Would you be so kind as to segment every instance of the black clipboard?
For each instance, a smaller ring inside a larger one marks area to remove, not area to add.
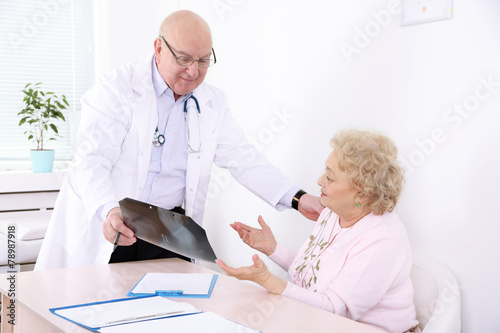
[[[143,202],[128,198],[119,201],[123,218],[125,225],[133,231],[136,237],[143,240],[178,254],[194,259],[198,259],[213,262],[217,258],[208,240],[205,230],[200,226],[190,217],[159,207]]]

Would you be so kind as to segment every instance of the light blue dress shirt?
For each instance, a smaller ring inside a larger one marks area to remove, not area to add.
[[[158,147],[151,143],[152,148],[150,165],[146,182],[142,193],[139,200],[145,202],[164,208],[169,209],[182,205],[185,194],[186,175],[187,165],[187,145],[184,118],[184,101],[189,98],[190,94],[182,96],[176,101],[175,101],[173,92],[163,80],[158,71],[153,57],[152,65],[153,83],[157,99],[158,123],[158,128],[159,134],[163,134],[165,138],[165,143]],[[154,133],[150,133],[152,138]]]

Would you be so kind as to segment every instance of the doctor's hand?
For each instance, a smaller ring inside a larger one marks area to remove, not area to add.
[[[281,294],[285,289],[287,285],[287,281],[271,274],[263,260],[255,253],[252,258],[253,262],[253,265],[245,267],[235,268],[228,266],[221,260],[217,258],[216,262],[223,271],[228,275],[234,277],[240,280],[248,280],[257,283],[272,293],[277,294]]]
[[[257,250],[269,256],[273,254],[276,248],[277,243],[271,230],[269,226],[265,222],[261,216],[259,216],[258,221],[262,229],[254,228],[240,222],[236,222],[230,225],[234,230],[238,232],[239,236],[243,241],[246,244],[252,248]]]
[[[306,193],[300,199],[298,205],[298,211],[305,217],[311,220],[315,221],[318,219],[321,212],[325,207],[321,203],[321,198],[316,196],[311,195]]]
[[[110,210],[103,225],[103,233],[107,241],[113,244],[118,231],[121,233],[118,241],[118,245],[123,246],[130,246],[136,242],[136,238],[132,230],[125,226],[121,212],[120,207],[116,207]]]

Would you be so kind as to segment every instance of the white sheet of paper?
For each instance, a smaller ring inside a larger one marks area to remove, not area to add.
[[[90,305],[82,307],[74,307],[66,309],[56,310],[56,313],[70,320],[92,328],[102,327],[129,322],[180,315],[180,314],[197,313],[201,311],[195,309],[191,304],[181,302],[177,302],[158,296],[157,297],[135,298],[124,301]]]
[[[203,295],[208,294],[214,274],[192,273],[183,274],[181,273],[147,273],[135,287],[132,291],[135,294],[139,294],[144,293],[149,294],[153,294],[158,290],[182,290],[184,294],[201,294]]]
[[[168,332],[197,333],[252,333],[261,332],[241,325],[226,319],[223,317],[211,312],[205,312],[197,314],[154,320],[139,322],[123,325],[103,328],[99,331],[102,333],[126,333],[149,332]]]

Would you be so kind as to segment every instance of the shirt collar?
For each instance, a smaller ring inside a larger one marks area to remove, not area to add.
[[[151,66],[152,66],[153,79],[153,83],[155,91],[157,98],[158,98],[167,90],[171,90],[165,82],[159,73],[156,65],[155,56],[153,56],[152,62]]]

